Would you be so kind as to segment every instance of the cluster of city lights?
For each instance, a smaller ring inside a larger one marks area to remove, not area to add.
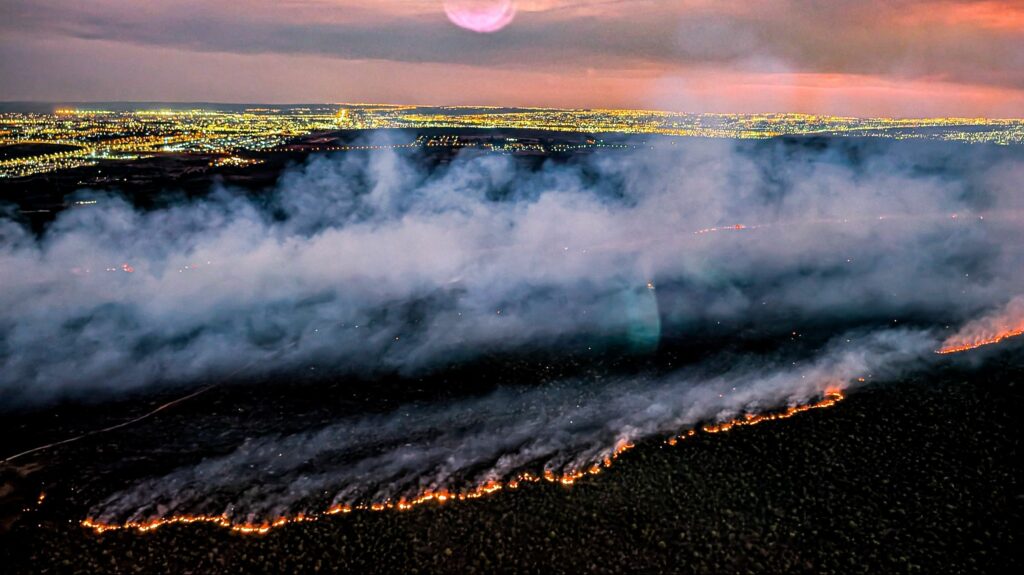
[[[301,136],[338,130],[496,128],[596,134],[627,134],[698,137],[762,139],[786,135],[859,136],[901,139],[938,139],[973,143],[1024,144],[1024,119],[940,118],[910,119],[818,116],[799,114],[693,114],[640,110],[398,106],[369,104],[343,104],[308,107],[110,111],[104,110],[59,109],[52,113],[0,113],[0,147],[14,145],[57,145],[63,149],[0,159],[0,177],[14,178],[98,164],[106,160],[124,160],[169,153],[220,154],[230,157],[238,152],[270,151]],[[488,147],[495,152],[532,152],[569,151],[586,148],[627,148],[631,146],[594,137],[583,143],[558,143],[549,148],[535,142],[518,142],[511,138],[504,144],[468,141],[453,134],[418,139],[414,144],[370,146],[325,146],[322,150],[389,149],[400,147]]]

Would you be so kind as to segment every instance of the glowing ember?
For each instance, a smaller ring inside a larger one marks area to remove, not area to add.
[[[972,340],[968,343],[958,344],[952,344],[948,342],[940,349],[935,353],[946,354],[961,352],[977,348],[983,346],[998,343],[1003,340],[1024,334],[1024,328],[1018,328],[987,337]]]
[[[86,519],[80,524],[99,533],[107,531],[128,529],[147,532],[164,525],[177,524],[208,523],[246,534],[263,534],[273,528],[292,523],[316,521],[325,516],[355,511],[404,511],[432,502],[443,505],[446,501],[476,499],[506,489],[517,489],[523,484],[545,481],[569,486],[589,475],[595,475],[612,466],[615,460],[635,445],[623,438],[600,460],[584,466],[559,472],[548,468],[539,476],[524,472],[504,482],[494,479],[460,492],[451,492],[446,489],[425,491],[413,497],[352,505],[336,504],[320,513],[300,514],[293,517],[280,517],[271,522],[258,523],[234,523],[226,516],[182,515],[139,522],[131,521],[120,524],[108,524]],[[1024,334],[1024,296],[1018,296],[998,313],[967,324],[958,334],[948,339],[937,353],[950,354],[994,343]],[[702,432],[706,434],[724,433],[736,428],[789,418],[806,411],[831,407],[843,400],[845,396],[840,389],[828,389],[820,401],[791,406],[782,411],[748,414],[726,421],[701,426],[667,438],[664,442],[673,446]],[[857,381],[864,382],[866,378],[860,377]],[[39,499],[40,504],[45,496],[41,494]]]
[[[995,314],[972,321],[967,324],[953,336],[947,339],[936,353],[941,354],[947,354],[965,351],[992,344],[1024,334],[1024,296],[1017,296],[1002,310]]]
[[[89,519],[82,520],[81,525],[98,533],[114,530],[135,530],[146,533],[163,525],[205,523],[220,526],[242,534],[264,534],[274,528],[293,523],[316,521],[330,515],[350,513],[355,510],[380,512],[392,510],[404,511],[432,502],[443,504],[450,499],[462,501],[480,498],[505,489],[517,489],[524,483],[537,483],[542,481],[570,486],[588,475],[596,475],[613,464],[621,455],[635,446],[632,442],[622,438],[602,461],[577,469],[566,470],[559,473],[549,469],[539,476],[524,472],[506,481],[491,480],[464,491],[453,494],[446,489],[425,491],[415,497],[352,505],[334,505],[321,513],[301,514],[294,517],[280,517],[272,521],[258,524],[248,523],[232,523],[227,516],[182,515],[139,522],[131,521],[121,524],[105,524]],[[740,426],[749,426],[764,422],[788,418],[806,411],[834,406],[845,397],[840,390],[828,390],[823,399],[814,403],[791,406],[784,411],[759,414],[748,414],[740,418],[701,427],[704,433],[721,433]],[[682,439],[696,435],[699,430],[691,429],[665,441],[674,446]]]
[[[844,395],[838,390],[826,392],[824,399],[815,403],[791,406],[782,412],[761,414],[747,414],[743,417],[712,425],[706,425],[701,429],[707,433],[718,433],[730,430],[735,427],[756,425],[763,422],[784,419],[809,410],[831,407],[844,399]]]
[[[493,33],[505,27],[515,18],[516,8],[513,0],[444,0],[444,10],[449,20],[454,24],[465,29],[480,33]]]

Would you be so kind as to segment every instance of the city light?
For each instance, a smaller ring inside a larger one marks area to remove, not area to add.
[[[396,106],[369,104],[341,104],[310,107],[247,108],[234,111],[211,109],[118,111],[59,109],[52,113],[0,113],[0,146],[39,145],[63,148],[0,160],[0,177],[15,178],[94,165],[107,161],[130,160],[164,154],[202,154],[223,156],[210,161],[211,167],[233,166],[242,167],[259,163],[259,159],[235,155],[240,152],[254,154],[277,150],[299,137],[341,130],[408,129],[521,129],[588,134],[580,143],[543,144],[535,138],[506,138],[502,144],[452,133],[418,138],[413,143],[394,145],[307,145],[302,148],[309,151],[378,150],[415,147],[476,148],[496,153],[564,152],[592,148],[628,148],[649,144],[643,141],[631,144],[596,136],[616,134],[714,138],[762,139],[783,136],[854,136],[899,139],[935,139],[971,143],[1024,144],[1024,119],[944,118],[906,119],[817,116],[801,114],[694,114],[641,110]]]

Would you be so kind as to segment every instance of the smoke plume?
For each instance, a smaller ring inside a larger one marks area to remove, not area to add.
[[[317,363],[357,371],[412,371],[489,352],[538,348],[574,336],[632,338],[639,347],[655,345],[663,332],[684,336],[693,326],[791,321],[919,316],[957,322],[1007,302],[1022,283],[1019,180],[1024,164],[1014,153],[984,154],[971,148],[853,142],[819,149],[803,144],[740,144],[704,140],[529,168],[504,156],[466,154],[449,165],[429,170],[419,159],[387,151],[316,158],[284,175],[271,197],[256,199],[222,188],[205,198],[142,212],[116,196],[81,192],[99,203],[67,210],[39,238],[10,218],[0,219],[0,269],[4,270],[0,304],[0,394],[7,406],[73,396],[115,394],[128,389]]]
[[[40,236],[7,215],[0,219],[0,400],[8,408],[78,397],[114,397],[130,390],[320,367],[357,375],[380,373],[411,374],[497,352],[511,354],[612,342],[640,355],[708,333],[787,333],[823,325],[836,338],[807,357],[779,353],[735,355],[728,367],[700,361],[673,371],[581,375],[567,380],[345,420],[299,433],[251,438],[233,451],[140,483],[97,506],[96,517],[113,521],[188,513],[225,513],[237,520],[259,520],[331,503],[392,498],[431,489],[505,478],[524,469],[566,471],[600,462],[618,444],[676,431],[703,421],[799,403],[865,378],[894,377],[935,356],[944,331],[996,310],[1018,320],[1024,274],[1021,182],[1024,160],[1017,149],[853,140],[784,140],[755,143],[679,140],[538,165],[495,154],[464,153],[439,167],[414,154],[380,151],[316,157],[284,174],[274,191],[257,197],[222,188],[205,197],[143,212],[116,195],[80,192],[96,204],[68,209]],[[967,340],[994,327],[995,318],[966,326]]]

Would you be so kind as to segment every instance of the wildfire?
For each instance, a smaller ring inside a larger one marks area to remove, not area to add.
[[[832,407],[845,398],[844,394],[838,389],[826,391],[824,398],[816,402],[792,406],[781,412],[770,412],[758,414],[748,413],[741,417],[718,423],[705,425],[700,428],[704,433],[713,434],[726,432],[741,426],[753,426],[764,422],[785,419],[810,410]],[[673,446],[678,444],[678,442],[697,435],[697,429],[690,429],[684,433],[668,438],[665,443]],[[865,381],[861,377],[859,381]]]
[[[131,521],[119,524],[106,524],[87,518],[80,524],[99,533],[115,530],[133,530],[147,532],[165,525],[203,523],[213,524],[242,534],[264,534],[274,528],[293,523],[316,521],[326,516],[361,511],[381,512],[390,510],[405,511],[433,502],[440,505],[450,501],[476,499],[507,489],[515,490],[525,483],[538,483],[542,481],[570,486],[589,475],[595,475],[612,466],[615,460],[635,446],[628,439],[621,439],[601,460],[585,467],[558,472],[547,468],[540,477],[525,471],[506,481],[492,479],[462,492],[452,492],[447,489],[427,490],[413,497],[352,505],[336,503],[321,513],[301,514],[291,517],[280,517],[270,523],[233,523],[226,515],[182,515],[139,522]],[[936,353],[949,354],[960,352],[995,343],[1024,334],[1024,296],[1017,296],[1000,313],[969,323],[956,335],[948,339]],[[672,446],[701,432],[708,434],[724,433],[736,428],[785,419],[810,410],[833,407],[846,397],[840,389],[828,389],[819,401],[791,406],[782,411],[746,414],[730,420],[690,429],[666,439],[665,443]],[[866,378],[860,377],[857,381],[864,382]],[[41,494],[39,499],[40,504],[45,496]]]
[[[321,512],[285,517],[262,523],[235,523],[225,515],[183,515],[120,523],[102,523],[87,517],[80,524],[99,533],[114,530],[136,530],[144,533],[168,524],[208,523],[246,534],[261,534],[286,524],[315,521],[330,515],[350,513],[354,511],[406,511],[422,505],[434,503],[442,505],[449,501],[476,499],[507,489],[518,489],[522,484],[545,482],[570,486],[590,475],[596,475],[611,467],[616,459],[635,446],[632,442],[621,440],[601,459],[579,468],[557,471],[549,469],[537,476],[526,471],[506,480],[493,479],[461,491],[451,491],[447,489],[427,490],[411,497],[357,504],[335,504]],[[936,354],[952,354],[995,343],[1024,334],[1024,296],[1017,296],[1001,314],[970,323],[956,335],[946,340]],[[741,417],[684,431],[665,440],[667,444],[674,445],[699,433],[713,434],[727,432],[737,427],[757,425],[764,422],[785,419],[806,411],[834,406],[845,398],[840,390],[828,390],[820,401],[788,407],[785,411],[746,414]],[[736,224],[693,230],[694,235],[762,229],[784,224]],[[106,268],[109,272],[135,273],[135,268],[128,263]],[[847,219],[821,219],[808,223],[849,223]],[[196,269],[202,265],[193,263],[180,268],[179,272]],[[151,413],[194,395],[192,394],[158,408]],[[89,273],[89,269],[73,268],[74,273]],[[654,281],[645,284],[648,289],[655,289]],[[888,220],[890,216],[879,216],[877,220]],[[40,494],[38,502],[42,503],[46,494]]]
[[[1003,309],[997,313],[968,323],[955,335],[947,339],[936,353],[941,354],[948,354],[961,352],[996,343],[1024,334],[1024,296],[1017,296]]]
[[[342,504],[333,505],[321,513],[302,514],[292,517],[280,517],[270,522],[258,523],[233,523],[226,515],[184,515],[153,519],[142,522],[131,521],[120,524],[107,524],[88,519],[81,522],[82,526],[100,533],[116,530],[135,530],[141,532],[148,532],[164,525],[206,523],[223,527],[242,534],[265,534],[274,528],[293,523],[317,521],[327,516],[361,511],[380,512],[392,510],[405,511],[433,502],[440,505],[450,501],[462,501],[481,498],[505,489],[514,490],[527,483],[547,482],[570,486],[589,475],[596,475],[608,468],[624,453],[635,447],[635,443],[622,438],[603,459],[588,466],[559,473],[549,469],[538,476],[525,471],[506,481],[492,479],[467,490],[455,493],[446,489],[428,490],[410,498],[352,505]],[[741,426],[788,418],[809,410],[834,406],[845,397],[840,390],[829,390],[822,400],[813,403],[791,406],[784,411],[759,414],[749,414],[737,419],[700,427],[704,433],[720,433]],[[665,441],[670,445],[676,445],[679,440],[697,435],[698,429],[691,429],[682,434],[674,436]]]
[[[998,343],[1004,340],[1024,334],[1024,327],[1011,329],[988,336],[977,336],[962,343],[965,338],[959,334],[949,339],[944,343],[943,347],[935,352],[939,354],[948,354],[961,352],[992,344]]]
[[[980,347],[997,343],[1009,338],[1015,337],[1024,334],[1024,328],[1021,328],[1000,333],[990,337],[971,341],[972,342],[956,345],[946,345],[935,352],[939,354],[948,354],[966,351]]]
[[[331,515],[348,514],[354,511],[382,512],[387,511],[409,511],[414,507],[435,501],[439,504],[452,500],[476,499],[506,489],[518,489],[523,483],[539,483],[543,481],[569,486],[589,475],[596,475],[613,465],[614,460],[635,446],[632,442],[624,439],[617,442],[607,455],[589,467],[557,473],[548,469],[540,476],[524,472],[507,481],[490,480],[465,491],[455,493],[446,489],[426,490],[415,497],[356,504],[335,504],[322,513],[282,517],[267,523],[233,523],[225,516],[177,516],[140,522],[131,521],[120,524],[106,524],[87,519],[81,525],[98,533],[119,530],[134,530],[144,533],[165,525],[206,523],[246,534],[263,534],[274,528],[289,524],[315,521]],[[1002,313],[970,323],[958,334],[948,340],[936,353],[947,354],[965,351],[1024,335],[1024,297],[1017,297]],[[666,440],[669,445],[674,445],[701,432],[708,434],[724,433],[739,427],[751,426],[785,419],[806,411],[834,406],[846,397],[840,389],[829,389],[819,401],[790,406],[781,411],[745,414],[727,421],[687,430]],[[985,330],[1000,326],[1005,329],[986,336]],[[1018,321],[1017,327],[1005,328],[1007,322]],[[40,494],[39,501],[43,500],[46,494]],[[865,382],[864,378],[857,378],[857,382]]]
[[[787,419],[797,414],[811,410],[832,407],[845,398],[840,390],[832,390],[827,392],[822,400],[813,403],[791,406],[782,412],[758,414],[747,414],[743,417],[712,425],[703,425],[702,430],[707,433],[718,433],[728,431],[735,427],[756,425],[768,421]]]

